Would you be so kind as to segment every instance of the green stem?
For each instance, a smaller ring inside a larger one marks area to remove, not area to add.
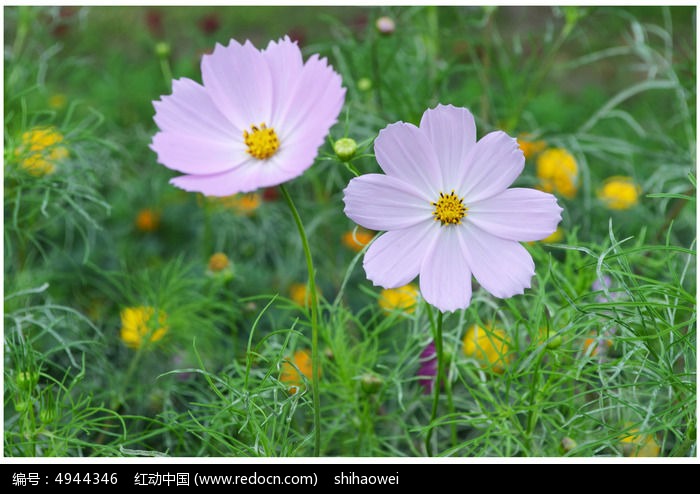
[[[448,412],[453,418],[456,411],[453,398],[451,380],[449,375],[449,371],[446,371],[445,389],[447,401]],[[450,425],[450,435],[452,447],[455,448],[457,447],[457,426],[453,419]]]
[[[284,185],[280,185],[280,190],[291,212],[298,230],[305,256],[308,271],[311,312],[311,327],[312,374],[311,378],[314,415],[314,456],[320,456],[321,440],[319,377],[319,350],[318,346],[319,334],[318,323],[319,315],[318,298],[316,288],[314,267],[308,241],[302,221],[292,199]]]
[[[442,338],[442,331],[443,313],[439,311],[437,317],[437,322],[434,336],[435,348],[438,360],[438,364],[436,380],[434,387],[434,394],[432,407],[430,424],[427,432],[425,444],[427,455],[432,456],[430,444],[434,428],[434,423],[436,419],[440,393],[441,385],[444,380],[444,368]]]

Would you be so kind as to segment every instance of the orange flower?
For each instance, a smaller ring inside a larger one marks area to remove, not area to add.
[[[588,337],[584,340],[583,347],[583,351],[585,355],[596,356],[604,356],[613,345],[612,340],[607,338],[597,336],[595,332],[591,332]]]
[[[355,252],[358,252],[374,238],[375,233],[360,227],[358,228],[344,233],[342,237],[342,243],[347,247]]]
[[[300,389],[304,390],[304,379],[311,379],[313,372],[311,354],[309,350],[304,349],[296,351],[290,361],[286,360],[282,362],[282,367],[279,380],[289,385],[288,392],[293,395]],[[319,368],[318,376],[320,379],[321,373]]]
[[[218,252],[210,257],[208,265],[209,270],[213,272],[218,272],[222,271],[227,268],[230,264],[229,258],[224,253]]]
[[[251,216],[259,207],[262,201],[262,195],[257,192],[253,193],[244,193],[221,197],[211,198],[214,201],[227,208],[231,208],[240,214],[247,216]]]
[[[530,134],[525,133],[519,135],[517,139],[520,149],[522,150],[526,160],[530,160],[532,158],[537,154],[544,150],[546,146],[546,142],[543,140],[532,140]]]
[[[160,215],[152,209],[148,208],[144,208],[138,212],[135,222],[137,229],[143,232],[151,232],[157,230],[159,226],[160,219]]]
[[[303,283],[292,283],[289,289],[290,297],[294,302],[300,306],[305,307],[309,307],[311,300],[310,294],[308,290],[308,285]],[[317,296],[321,294],[317,291]]]

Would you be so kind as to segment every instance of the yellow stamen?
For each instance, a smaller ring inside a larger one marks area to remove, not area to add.
[[[463,203],[463,198],[458,197],[453,190],[448,194],[440,193],[440,197],[437,202],[431,202],[431,205],[435,207],[433,214],[435,220],[441,222],[441,225],[457,224],[461,224],[461,220],[466,216],[467,209]]]
[[[273,128],[268,128],[264,122],[259,125],[261,126],[251,125],[252,132],[244,131],[243,134],[245,144],[248,146],[247,152],[252,156],[261,160],[267,159],[276,153],[280,146],[280,142],[278,136]]]

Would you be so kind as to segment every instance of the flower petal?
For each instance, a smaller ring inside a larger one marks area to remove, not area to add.
[[[161,130],[153,138],[151,147],[158,155],[158,161],[169,168],[186,173],[218,173],[237,166],[247,159],[241,135],[237,134],[228,119],[222,115],[204,88],[192,80],[185,78],[173,81],[173,93],[153,103],[156,110],[154,119]]]
[[[476,143],[476,128],[473,115],[465,108],[457,108],[451,105],[439,105],[434,109],[429,109],[424,112],[420,124],[420,130],[427,135],[436,154],[443,176],[442,192],[448,192],[456,188],[460,178],[467,163],[466,159],[469,151]]]
[[[479,201],[497,194],[509,187],[522,171],[526,160],[516,140],[500,130],[488,134],[480,139],[469,151],[461,180],[459,190],[465,199],[468,207],[473,202]]]
[[[157,161],[171,169],[185,173],[198,174],[204,174],[219,173],[236,167],[248,160],[250,156],[246,154],[244,147],[239,143],[230,140],[226,141],[214,141],[207,137],[197,134],[190,135],[170,132],[159,132],[154,137],[150,148],[158,154]]]
[[[321,139],[325,138],[331,126],[335,124],[343,105],[346,91],[341,85],[342,81],[340,76],[327,63],[326,58],[320,59],[317,54],[309,58],[295,80],[284,81],[289,85],[286,91],[288,96],[286,101],[279,101],[274,107],[275,117],[272,123],[280,134],[281,146],[286,142],[297,142],[304,137],[307,129],[317,129]]]
[[[414,187],[392,176],[377,174],[368,174],[352,179],[344,191],[345,214],[356,223],[371,230],[396,230],[412,226],[427,220],[432,220],[432,207],[428,198]]]
[[[242,133],[235,129],[213,101],[205,88],[191,79],[182,78],[172,81],[172,95],[161,96],[161,100],[152,102],[156,111],[154,119],[161,131],[206,136],[215,141],[239,139],[242,143]]]
[[[376,285],[386,288],[396,288],[406,285],[419,274],[421,263],[435,238],[437,223],[431,221],[427,221],[408,228],[386,232],[375,239],[369,247],[364,258],[363,265],[368,279]]]
[[[540,240],[552,234],[561,220],[562,208],[558,206],[556,197],[551,194],[532,189],[520,188],[511,188],[489,198],[470,204],[466,219],[488,233],[506,239],[520,241],[531,241]]]
[[[516,241],[508,240],[492,235],[472,224],[466,222],[460,230],[460,240],[470,268],[479,284],[486,290],[495,296],[501,298],[505,298],[524,293],[524,289],[530,287],[532,277],[535,273],[535,267],[532,258],[525,248]]]
[[[287,109],[287,104],[291,99],[295,86],[294,82],[298,80],[304,67],[301,51],[296,42],[292,42],[288,36],[286,36],[276,42],[270,41],[263,53],[266,60],[269,66],[272,77],[272,84],[275,103],[273,104],[271,120],[268,124],[280,121],[280,112]]]
[[[398,122],[389,125],[380,131],[378,136],[375,140],[374,146],[377,162],[386,174],[400,179],[427,193],[436,200],[442,190],[442,173],[434,149],[426,134],[412,124]]]
[[[439,231],[431,249],[423,259],[420,269],[420,287],[423,298],[429,303],[443,312],[450,312],[468,307],[470,303],[472,293],[471,282],[471,272],[460,241],[460,233],[462,227],[448,226],[438,226]]]
[[[221,108],[222,113],[226,116],[241,134],[251,126],[265,123],[269,125],[272,114],[272,79],[269,66],[262,53],[248,41],[243,45],[232,39],[227,47],[217,44],[212,54],[203,56],[201,67],[204,86],[212,98]]]
[[[185,175],[171,179],[170,183],[187,191],[200,192],[208,196],[226,196],[241,192],[250,192],[262,187],[277,185],[293,178],[288,172],[281,171],[278,167],[271,163],[261,163],[258,159],[251,158],[239,167],[220,173],[205,175]]]

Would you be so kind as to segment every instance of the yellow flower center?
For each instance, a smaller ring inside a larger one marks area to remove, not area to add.
[[[280,146],[280,142],[278,136],[273,128],[268,128],[264,122],[259,125],[261,126],[251,125],[252,132],[244,131],[243,133],[244,141],[248,148],[247,151],[252,157],[262,160],[267,159],[276,153]]]
[[[433,216],[436,221],[440,221],[441,225],[456,224],[461,224],[461,221],[466,215],[467,208],[463,205],[463,198],[458,197],[453,190],[448,194],[440,193],[440,197],[437,202],[431,202],[431,205],[434,206]]]

